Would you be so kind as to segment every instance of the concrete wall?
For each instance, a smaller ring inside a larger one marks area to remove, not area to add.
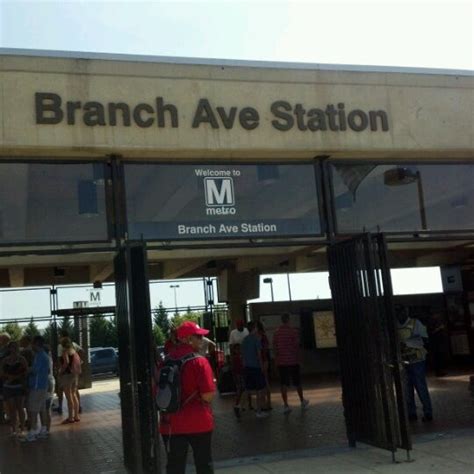
[[[95,156],[116,153],[131,157],[208,158],[309,158],[319,154],[329,154],[335,157],[384,157],[449,158],[472,157],[474,129],[474,77],[425,73],[369,72],[261,67],[235,67],[224,65],[193,65],[89,59],[71,59],[0,55],[0,155]],[[132,122],[130,127],[105,125],[87,126],[82,122],[82,112],[76,111],[76,124],[37,124],[35,116],[35,92],[51,92],[60,95],[63,101],[97,101],[103,104],[110,102],[125,102],[133,107],[140,103],[155,105],[156,97],[163,97],[165,102],[174,104],[178,111],[179,127],[159,127],[141,128]],[[306,110],[344,103],[346,112],[354,109],[387,111],[389,130],[301,131],[296,125],[289,131],[280,131],[272,126],[271,104],[278,100],[288,101],[293,107],[300,102]],[[208,98],[220,125],[217,130],[206,123],[192,129],[192,122],[200,98]],[[260,115],[258,128],[246,130],[239,124],[238,113],[244,107],[254,107]],[[231,106],[238,107],[236,121],[231,129],[224,128],[216,110],[219,105],[228,113]]]

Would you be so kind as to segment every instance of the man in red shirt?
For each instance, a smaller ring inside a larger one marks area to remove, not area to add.
[[[289,323],[290,319],[289,314],[282,314],[282,325],[276,331],[273,338],[273,347],[276,361],[279,371],[282,398],[284,403],[284,413],[287,414],[292,411],[288,404],[288,388],[290,385],[290,380],[296,388],[300,399],[302,410],[308,406],[309,401],[304,399],[300,373],[300,356],[299,335],[296,329],[292,328]]]
[[[208,361],[205,357],[200,356],[185,363],[181,370],[181,397],[182,403],[179,411],[161,416],[160,431],[164,440],[168,455],[167,474],[185,474],[188,448],[190,444],[193,452],[197,474],[209,474],[214,472],[213,468],[211,450],[211,438],[214,427],[214,422],[211,403],[215,393],[215,387],[213,371]],[[196,323],[188,321],[183,323],[177,330],[178,343],[168,356],[172,359],[179,359],[191,353],[197,353],[201,346],[203,336],[207,335],[210,331],[200,328]]]

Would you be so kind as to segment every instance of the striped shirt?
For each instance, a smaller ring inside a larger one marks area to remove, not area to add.
[[[277,366],[290,366],[299,365],[299,335],[297,330],[287,325],[281,325],[276,331],[273,337],[273,345],[276,357]]]

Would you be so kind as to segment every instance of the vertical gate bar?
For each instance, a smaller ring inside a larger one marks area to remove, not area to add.
[[[124,464],[131,474],[142,474],[142,465],[139,434],[137,403],[135,388],[136,384],[135,373],[133,369],[136,365],[131,334],[133,333],[133,321],[130,317],[130,305],[128,285],[128,277],[130,271],[126,248],[122,246],[114,260],[117,323],[120,376],[120,394]]]
[[[155,357],[152,338],[152,327],[146,245],[141,244],[128,245],[127,251],[131,264],[130,284],[129,291],[132,309],[131,314],[134,320],[132,337],[136,360],[137,394],[141,448],[142,469],[144,474],[155,474],[160,470],[157,428],[157,416],[152,393],[152,383]]]
[[[409,452],[412,448],[412,443],[408,420],[408,416],[406,400],[406,385],[405,374],[401,358],[401,350],[398,329],[393,306],[393,291],[391,279],[386,240],[384,234],[378,236],[382,272],[382,276],[384,283],[385,297],[384,299],[391,353],[391,361],[393,368],[393,375],[396,394],[396,399],[398,414],[398,422],[401,440],[400,448],[407,450],[409,456]]]
[[[385,305],[386,291],[390,282],[386,283],[387,268],[383,269],[386,263],[380,256],[380,247],[377,237],[366,235],[331,245],[328,249],[328,257],[338,348],[340,358],[341,378],[347,435],[351,446],[360,441],[394,452],[399,445],[400,436],[396,410],[396,399],[394,393],[394,375],[391,370],[392,359],[390,330]]]
[[[391,366],[391,350],[386,322],[385,307],[384,303],[385,297],[383,290],[383,284],[381,280],[382,273],[385,269],[381,265],[379,240],[377,236],[371,236],[370,251],[374,266],[373,276],[377,291],[374,302],[376,306],[379,340],[380,357],[382,364],[380,368],[380,375],[383,386],[385,417],[384,417],[387,433],[387,438],[394,452],[399,444],[399,434],[395,404],[395,400],[393,388],[393,380]]]

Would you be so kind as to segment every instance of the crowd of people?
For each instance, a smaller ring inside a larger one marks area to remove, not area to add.
[[[167,454],[167,474],[184,474],[186,465],[186,456],[189,446],[192,447],[197,474],[208,474],[213,472],[211,448],[211,441],[214,423],[211,405],[216,389],[214,372],[210,362],[208,330],[200,328],[196,323],[188,321],[171,331],[171,335],[165,346],[166,358],[157,372],[156,383],[158,405],[160,409],[160,432],[163,438]],[[234,410],[236,416],[240,421],[243,409],[241,405],[243,395],[247,394],[248,408],[253,410],[252,397],[255,397],[255,415],[258,419],[267,418],[273,407],[270,386],[270,372],[274,359],[280,378],[281,394],[284,406],[283,412],[286,416],[292,411],[288,399],[288,388],[292,385],[296,388],[302,410],[306,410],[309,402],[304,398],[300,375],[301,353],[298,330],[290,326],[290,318],[288,314],[284,314],[281,319],[281,325],[274,334],[272,348],[262,323],[237,321],[235,329],[231,331],[229,341],[231,366],[236,395]],[[176,376],[175,367],[179,372],[180,389],[176,391]],[[177,403],[172,398],[177,397]]]
[[[155,378],[155,394],[165,393],[165,405],[161,406],[159,428],[167,451],[167,474],[181,474],[185,472],[187,450],[192,446],[197,474],[213,473],[211,444],[214,421],[211,405],[216,389],[216,369],[213,365],[217,345],[208,338],[209,331],[188,320],[172,331],[164,349],[166,357],[157,367]],[[51,428],[51,411],[55,388],[58,395],[57,411],[61,414],[64,395],[67,401],[68,415],[61,423],[68,424],[80,422],[81,405],[78,388],[83,354],[82,348],[73,342],[67,333],[61,334],[55,362],[44,337],[39,336],[13,341],[7,333],[0,333],[0,420],[9,422],[12,437],[27,442],[48,438]],[[271,345],[262,322],[238,321],[229,336],[230,363],[236,396],[233,410],[238,420],[242,417],[244,393],[248,402],[247,409],[255,411],[256,419],[267,418],[273,408],[270,386],[271,373],[276,372],[279,377],[284,416],[292,412],[288,397],[289,386],[294,386],[298,395],[301,410],[307,410],[309,403],[303,393],[300,370],[302,353],[299,338],[299,331],[291,326],[289,314],[282,314],[280,325],[273,334]],[[417,421],[415,390],[418,394],[423,408],[423,421],[431,421],[433,417],[432,406],[426,382],[426,351],[424,347],[427,337],[426,329],[419,320],[410,317],[404,307],[396,307],[402,355],[406,369],[408,413],[410,421]]]
[[[242,411],[241,405],[243,394],[247,392],[249,409],[253,410],[251,395],[255,394],[256,400],[255,414],[257,418],[265,418],[269,416],[269,412],[273,409],[270,385],[271,374],[274,363],[279,375],[281,394],[284,406],[283,413],[288,415],[292,410],[288,402],[288,388],[292,385],[296,388],[302,409],[306,409],[309,403],[304,397],[300,376],[301,352],[298,330],[290,326],[290,318],[288,314],[284,314],[281,319],[281,325],[275,332],[271,346],[264,327],[260,321],[256,322],[251,321],[246,326],[243,321],[238,321],[235,329],[231,331],[229,341],[231,356],[231,364],[236,394],[234,409],[235,416],[240,419]]]
[[[65,330],[61,335],[57,351],[57,358],[53,361],[53,355],[50,347],[42,336],[30,337],[25,335],[18,341],[12,340],[8,333],[0,333],[0,423],[8,423],[10,427],[10,437],[26,442],[31,442],[49,437],[51,426],[51,415],[53,400],[56,391],[58,398],[57,412],[62,415],[62,401],[65,394],[68,407],[68,417],[61,422],[67,424],[80,422],[80,400],[78,388],[82,362],[82,349],[70,339],[69,335]]]

